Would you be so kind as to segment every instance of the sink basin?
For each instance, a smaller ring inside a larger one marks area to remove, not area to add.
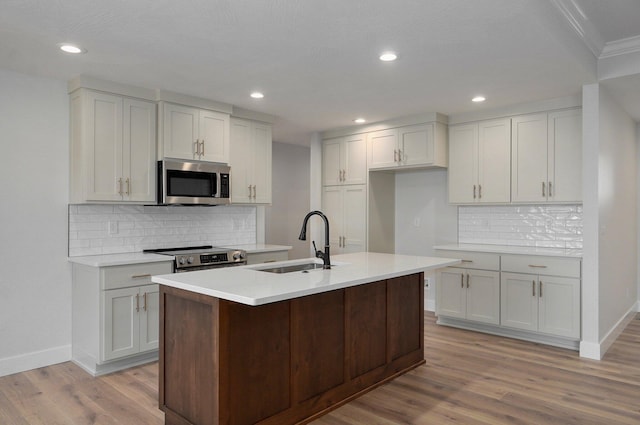
[[[280,274],[287,273],[312,270],[317,269],[321,269],[323,266],[323,264],[317,263],[308,263],[298,264],[286,266],[280,266],[276,267],[255,269],[255,270],[260,271],[272,273],[276,273]]]

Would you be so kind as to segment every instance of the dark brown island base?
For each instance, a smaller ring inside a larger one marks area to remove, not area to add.
[[[165,425],[196,425],[303,424],[311,421],[344,403],[424,363],[423,328],[423,272],[407,275],[266,304],[253,306],[164,285],[160,285],[160,407],[165,413]]]

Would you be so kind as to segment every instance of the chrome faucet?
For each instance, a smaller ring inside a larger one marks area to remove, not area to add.
[[[299,240],[306,240],[306,235],[307,223],[310,217],[314,215],[318,215],[323,219],[325,226],[325,241],[324,252],[317,250],[315,245],[315,241],[313,241],[315,256],[323,260],[323,269],[331,269],[330,256],[329,233],[329,223],[327,217],[320,211],[312,211],[306,215],[303,222],[301,231],[299,236]]]

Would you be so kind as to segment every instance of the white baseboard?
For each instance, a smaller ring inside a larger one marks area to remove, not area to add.
[[[0,359],[0,376],[4,376],[63,362],[71,360],[71,345],[65,345],[40,351],[28,353],[22,355]]]
[[[581,341],[580,346],[580,357],[598,360],[601,360],[602,358],[615,341],[624,330],[627,325],[632,321],[639,310],[640,302],[636,301],[632,306],[600,341],[599,343],[585,341]]]
[[[424,310],[426,311],[435,312],[435,300],[431,299],[425,299]]]

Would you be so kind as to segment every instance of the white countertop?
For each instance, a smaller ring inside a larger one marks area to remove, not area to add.
[[[267,252],[282,251],[287,251],[292,249],[292,246],[277,245],[271,244],[257,244],[246,244],[226,245],[218,246],[222,248],[239,249],[245,250],[248,254],[255,253]]]
[[[134,252],[130,253],[126,253],[86,256],[68,257],[69,262],[96,267],[101,267],[133,264],[159,262],[173,261],[174,257],[172,256],[162,255],[150,253]]]
[[[463,251],[482,252],[504,254],[531,255],[575,258],[582,259],[582,249],[576,249],[548,248],[518,246],[479,244],[448,244],[446,245],[434,246],[434,249],[440,250]]]
[[[295,272],[283,274],[264,272],[256,269],[320,261],[315,259],[294,260],[248,266],[216,269],[166,275],[152,276],[152,282],[248,305],[260,305],[344,288],[457,264],[461,261],[455,259],[384,254],[365,252],[332,256],[331,270],[316,269],[305,272]]]

